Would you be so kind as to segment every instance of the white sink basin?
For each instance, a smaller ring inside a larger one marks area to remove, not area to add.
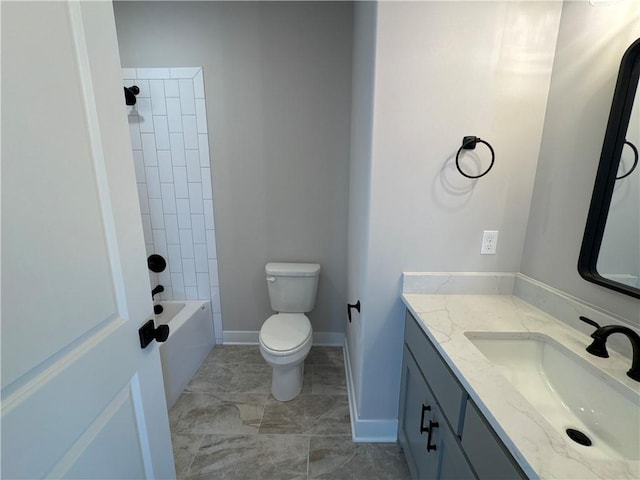
[[[586,453],[605,458],[640,459],[640,396],[625,385],[610,377],[562,345],[544,334],[527,332],[515,333],[465,332],[466,336],[480,351],[516,388],[552,426],[572,444]],[[586,435],[592,441],[592,446],[584,446],[569,440],[566,429],[574,429]]]

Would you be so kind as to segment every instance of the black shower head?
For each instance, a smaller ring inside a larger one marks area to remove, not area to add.
[[[136,104],[136,95],[138,95],[140,91],[138,86],[134,85],[130,87],[124,87],[124,92],[126,105],[131,106]]]

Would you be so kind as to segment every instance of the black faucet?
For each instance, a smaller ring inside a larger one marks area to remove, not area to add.
[[[611,325],[602,327],[592,320],[580,315],[579,319],[598,328],[590,335],[594,340],[585,350],[593,355],[604,358],[608,358],[609,356],[606,346],[606,342],[609,336],[614,333],[621,333],[627,336],[631,342],[632,346],[632,364],[631,368],[626,375],[640,383],[640,335],[628,327],[617,325]]]
[[[158,285],[154,288],[153,288],[151,292],[152,298],[157,294],[162,292],[165,290],[163,286],[162,285]]]

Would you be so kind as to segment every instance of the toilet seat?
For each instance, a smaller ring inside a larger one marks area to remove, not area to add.
[[[259,340],[261,345],[266,351],[272,355],[277,356],[291,355],[305,348],[310,340],[312,335],[312,328],[309,320],[303,313],[280,313],[271,316],[265,321],[260,331]]]

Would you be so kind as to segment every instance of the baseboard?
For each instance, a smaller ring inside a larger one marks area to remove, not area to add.
[[[225,330],[222,335],[222,344],[227,345],[257,345],[259,342],[259,331],[233,331]],[[345,337],[343,332],[313,332],[313,346],[343,346]]]
[[[350,414],[352,434],[352,440],[356,443],[393,443],[397,442],[398,423],[397,419],[360,419],[357,408],[355,386],[352,373],[348,348],[348,343],[345,339],[344,346],[345,372],[347,386]]]

